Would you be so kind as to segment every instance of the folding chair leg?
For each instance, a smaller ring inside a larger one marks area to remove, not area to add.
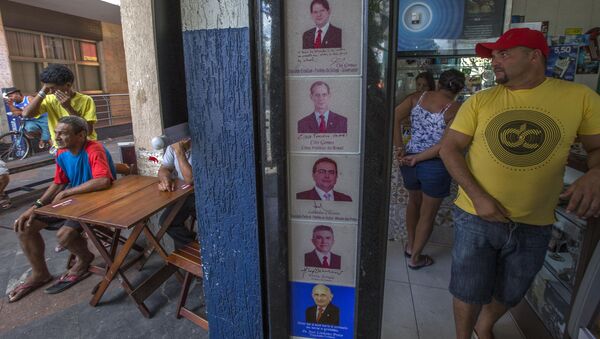
[[[177,307],[176,316],[177,319],[181,318],[181,310],[185,305],[185,304],[193,276],[193,275],[188,272],[185,275],[185,276]]]

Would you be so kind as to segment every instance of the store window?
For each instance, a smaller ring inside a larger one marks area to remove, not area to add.
[[[33,93],[40,89],[39,72],[50,64],[63,64],[70,68],[75,76],[74,87],[79,91],[90,94],[101,93],[102,89],[99,58],[97,52],[97,42],[93,41],[76,39],[43,33],[7,28],[6,33],[14,83],[16,87],[27,93]]]

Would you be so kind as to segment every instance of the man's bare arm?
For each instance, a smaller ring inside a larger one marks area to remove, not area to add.
[[[39,95],[35,95],[29,102],[29,105],[28,105],[23,109],[22,114],[25,117],[34,117],[40,114],[41,113],[39,110],[44,98],[38,94]],[[45,85],[44,85],[40,91],[41,92],[48,93],[48,90]]]
[[[596,217],[600,217],[600,135],[580,135],[579,137],[588,155],[587,161],[589,170],[581,177],[574,182],[561,196],[560,198],[569,199],[569,203],[566,209],[570,212],[575,212],[578,216],[583,218]]]
[[[25,211],[15,220],[13,228],[15,232],[21,232],[25,231],[35,217],[34,211],[38,207],[34,205]],[[54,198],[64,187],[64,185],[60,185],[55,183],[51,183],[40,199],[39,199],[44,205],[50,203]]]
[[[183,178],[186,184],[193,185],[193,176],[192,169],[191,165],[188,160],[185,153],[191,149],[191,141],[190,137],[185,139],[171,145],[172,148],[179,166],[180,173]]]
[[[175,181],[172,178],[172,173],[174,169],[163,165],[161,165],[158,171],[159,186],[158,184],[158,186],[160,191],[174,191],[174,185]]]
[[[102,177],[100,178],[94,178],[85,182],[80,185],[64,190],[59,193],[54,197],[54,201],[57,201],[73,195],[97,191],[109,188],[112,184],[111,178],[106,177]]]
[[[472,201],[478,216],[489,221],[494,221],[507,222],[508,213],[504,207],[483,189],[475,179],[468,168],[465,158],[465,152],[472,140],[471,136],[449,129],[446,134],[441,143],[439,154],[452,177],[461,187]]]
[[[13,101],[6,101],[5,99],[5,101],[7,104],[11,113],[16,116],[21,116],[23,112],[23,111],[15,106]]]
[[[56,195],[64,189],[65,185],[61,184],[52,183],[43,194],[40,199],[40,201],[44,204],[48,204],[53,200]]]

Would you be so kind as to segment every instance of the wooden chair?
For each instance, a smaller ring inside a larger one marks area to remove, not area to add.
[[[186,271],[177,307],[176,316],[178,318],[184,317],[204,329],[208,331],[208,321],[185,307],[185,305],[191,283],[194,276],[202,278],[203,274],[201,266],[201,261],[199,243],[197,242],[191,242],[182,248],[175,251],[167,257],[167,261],[169,264]]]

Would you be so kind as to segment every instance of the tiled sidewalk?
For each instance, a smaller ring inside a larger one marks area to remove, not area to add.
[[[388,241],[386,277],[383,320],[382,339],[447,339],[455,337],[452,307],[452,297],[448,290],[448,285],[450,277],[451,247],[432,243],[427,245],[424,252],[430,255],[435,261],[434,265],[417,270],[410,270],[407,266],[407,260],[403,254],[403,245],[401,241]],[[495,327],[495,335],[497,339],[525,339],[510,314],[506,314]]]

